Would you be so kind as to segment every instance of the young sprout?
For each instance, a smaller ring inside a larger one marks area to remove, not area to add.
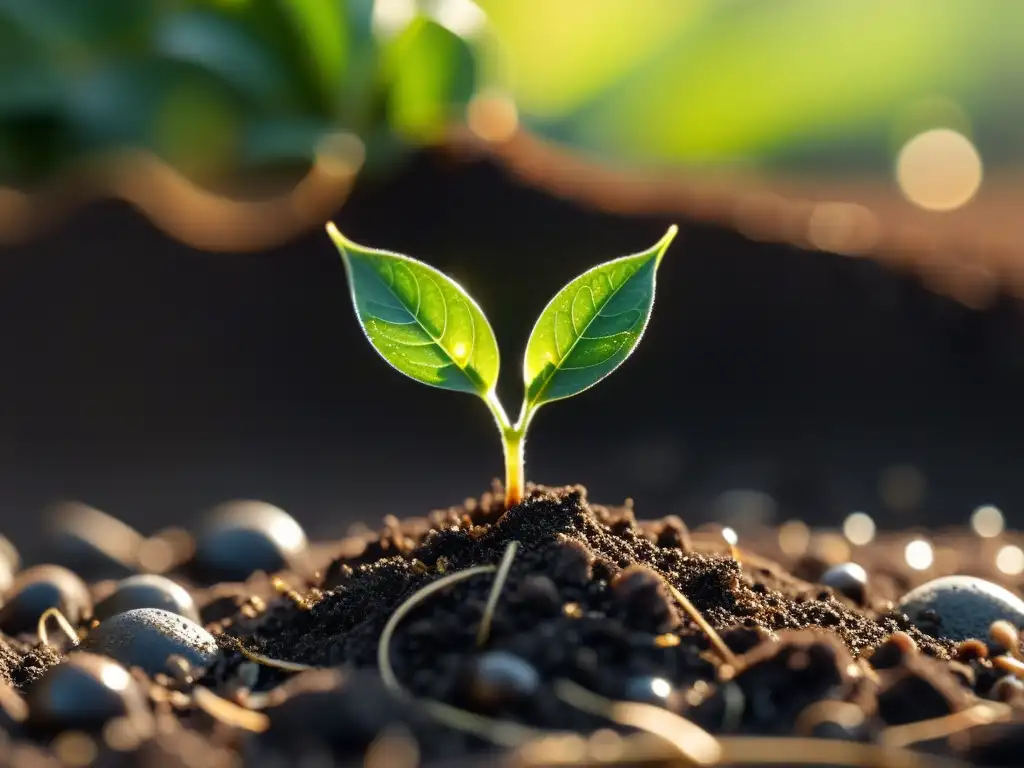
[[[326,227],[345,264],[357,316],[370,343],[388,363],[411,378],[431,386],[478,395],[491,410],[502,437],[505,460],[505,504],[507,509],[522,501],[524,489],[524,447],[526,431],[540,406],[581,393],[611,373],[634,351],[645,329],[653,307],[657,267],[678,230],[674,224],[654,246],[643,252],[609,261],[590,269],[563,287],[543,310],[529,337],[523,367],[525,395],[517,420],[511,421],[495,394],[500,362],[496,338],[482,310],[458,284],[432,267],[404,255],[361,246],[348,239],[330,222]]]

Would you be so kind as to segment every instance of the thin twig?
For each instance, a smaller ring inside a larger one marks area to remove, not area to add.
[[[606,718],[621,725],[637,728],[658,736],[674,747],[685,760],[698,765],[713,765],[719,762],[722,750],[716,738],[692,722],[663,708],[646,703],[618,701],[605,698],[569,680],[563,679],[555,682],[555,693],[562,700],[580,710]]]
[[[398,696],[407,698],[409,695],[397,679],[390,661],[390,643],[395,630],[402,619],[428,597],[449,586],[480,574],[493,572],[497,570],[496,566],[488,564],[474,566],[447,575],[431,583],[414,593],[397,608],[386,623],[379,640],[377,658],[380,675],[386,687]]]
[[[720,636],[685,595],[666,579],[665,582],[670,592],[689,616],[705,634],[724,662],[738,672],[740,665],[738,658],[725,643]]]
[[[518,548],[518,542],[514,540],[508,544],[498,568],[485,608],[477,636],[477,646],[482,647],[488,640],[495,611],[500,595],[506,581]]]
[[[756,736],[720,738],[719,743],[722,748],[721,764],[784,765],[822,765],[845,766],[852,768],[955,768],[962,768],[967,765],[959,760],[941,757],[931,754],[917,753],[901,747],[821,738]]]
[[[1013,657],[1006,655],[999,655],[992,659],[994,665],[999,667],[1004,671],[1009,672],[1020,678],[1024,678],[1024,663]]]
[[[270,718],[266,715],[240,706],[215,694],[207,688],[197,686],[192,693],[192,701],[199,708],[220,722],[252,732],[259,733],[266,731],[270,724]]]
[[[74,628],[58,607],[50,607],[43,612],[38,619],[37,628],[37,633],[40,640],[44,645],[51,646],[46,624],[48,618],[54,618],[58,626],[64,633],[73,645],[77,645],[80,641]]]
[[[517,747],[540,736],[545,732],[510,721],[492,719],[434,700],[417,698],[416,703],[438,721],[451,728],[475,735],[507,748]],[[378,665],[381,677],[386,687],[397,696],[404,698],[412,698],[398,680],[390,661],[390,644],[395,630],[403,618],[430,596],[452,585],[476,575],[498,571],[498,567],[489,564],[475,566],[449,574],[415,592],[400,605],[391,616],[383,629],[378,645]],[[507,570],[506,562],[510,565],[515,553],[515,542],[511,542],[504,555],[501,566]]]
[[[272,658],[247,649],[239,643],[236,647],[239,652],[248,659],[262,665],[291,672],[302,672],[315,670],[319,668],[317,667],[305,664]]]
[[[978,726],[1012,719],[1013,710],[1010,706],[996,702],[987,701],[948,715],[886,728],[881,735],[881,742],[886,745],[902,747],[925,741],[939,739]]]

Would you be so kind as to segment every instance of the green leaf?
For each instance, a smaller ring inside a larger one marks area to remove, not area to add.
[[[527,409],[532,410],[545,403],[573,396],[592,386],[616,369],[635,349],[649,320],[654,300],[656,271],[663,255],[677,233],[677,227],[672,226],[661,240],[647,251],[613,260],[592,268],[566,285],[545,307],[531,333],[524,361]]]
[[[368,340],[386,361],[406,375],[428,385],[485,396],[492,391],[498,378],[499,354],[495,336],[484,314],[470,296],[455,282],[434,268],[406,256],[359,246],[346,238],[330,223],[327,229],[346,266],[355,310]]]
[[[397,38],[390,42],[384,52],[385,70],[389,83],[387,108],[389,121],[396,132],[405,139],[415,143],[428,143],[440,140],[453,118],[470,99],[475,89],[474,59],[472,50],[467,42],[436,22],[420,17],[411,22]]]

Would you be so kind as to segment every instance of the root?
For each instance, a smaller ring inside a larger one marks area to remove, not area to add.
[[[239,643],[235,646],[239,652],[249,660],[262,665],[290,672],[302,672],[315,670],[319,668],[317,667],[300,663],[277,659],[257,653],[246,648]]]
[[[719,740],[722,750],[721,762],[725,764],[776,765],[829,765],[856,768],[965,768],[965,762],[916,752],[894,746],[862,743],[829,739],[794,737],[768,737],[727,737]]]
[[[665,583],[673,597],[677,600],[687,614],[705,634],[725,664],[732,668],[734,672],[739,670],[741,665],[738,658],[725,643],[720,636],[685,595],[666,579]]]
[[[1020,678],[1024,678],[1024,663],[1017,659],[1007,655],[1000,655],[992,659],[993,665]]]
[[[377,658],[380,675],[386,687],[393,693],[402,698],[409,698],[408,692],[403,688],[394,672],[390,657],[390,643],[395,630],[404,617],[430,596],[454,584],[480,574],[493,572],[498,569],[493,565],[479,565],[449,574],[431,583],[414,593],[397,608],[386,623],[379,640]]]
[[[193,690],[191,698],[194,704],[216,720],[227,725],[256,733],[261,733],[269,729],[270,721],[268,715],[242,707],[215,694],[209,689],[202,687],[198,687]]]
[[[50,642],[47,626],[48,619],[52,618],[56,621],[57,625],[69,640],[73,646],[78,645],[79,639],[77,633],[72,625],[57,606],[46,609],[40,616],[37,625],[37,633],[40,640],[46,646],[53,647],[54,644]]]
[[[396,628],[407,615],[430,596],[452,585],[477,575],[498,571],[498,567],[491,565],[478,565],[446,575],[415,592],[400,605],[391,616],[383,629],[378,645],[378,666],[381,677],[386,687],[395,695],[404,699],[412,699],[437,721],[453,729],[472,734],[504,748],[514,748],[539,737],[545,732],[511,721],[496,720],[434,700],[426,699],[414,699],[398,680],[390,660],[390,644]],[[511,542],[505,553],[500,567],[507,573],[515,554],[516,542]],[[503,580],[500,571],[496,589],[492,589],[492,600],[488,600],[488,605],[496,601]]]
[[[649,704],[611,700],[594,693],[564,678],[555,683],[555,693],[562,700],[580,710],[606,718],[618,724],[639,729],[658,736],[674,748],[678,754],[690,763],[698,765],[714,765],[720,761],[722,751],[717,739],[692,722],[663,708]]]
[[[502,590],[506,581],[518,547],[518,541],[511,541],[507,547],[498,568],[485,608],[477,636],[477,646],[481,647],[485,645],[489,637],[494,613]]]
[[[908,746],[920,742],[943,738],[977,726],[1012,719],[1013,711],[1010,706],[996,702],[983,702],[966,709],[951,714],[930,719],[887,728],[881,733],[881,742],[886,745],[900,747]]]

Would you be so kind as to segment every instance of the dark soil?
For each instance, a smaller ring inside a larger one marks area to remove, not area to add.
[[[744,540],[735,560],[725,541],[710,532],[690,531],[676,518],[638,523],[631,508],[588,505],[582,487],[534,489],[526,502],[504,514],[495,492],[425,518],[387,519],[383,530],[316,547],[322,564],[312,585],[287,572],[275,581],[260,573],[242,584],[190,585],[207,624],[225,650],[199,684],[268,717],[269,728],[257,734],[197,710],[189,701],[189,681],[160,676],[149,684],[159,725],[128,748],[96,735],[96,765],[221,765],[294,766],[538,765],[535,751],[504,754],[509,744],[525,734],[494,729],[514,722],[540,731],[594,733],[601,744],[635,731],[565,702],[563,681],[570,681],[610,700],[648,700],[721,737],[746,736],[810,736],[873,744],[896,733],[885,729],[964,711],[986,698],[1008,702],[1000,723],[931,736],[913,747],[971,764],[1019,765],[1024,689],[994,664],[980,644],[958,646],[922,633],[891,606],[905,588],[943,573],[944,554],[929,573],[916,573],[903,565],[901,547],[910,534],[893,535],[855,553],[870,575],[867,591],[858,604],[814,582],[837,555],[838,544],[785,553],[774,529]],[[419,590],[442,577],[478,565],[496,565],[513,540],[519,547],[497,604],[485,649],[477,649],[477,633],[495,577],[493,572],[476,575],[434,594],[402,619],[389,645],[391,663],[405,695],[388,691],[376,669],[381,631],[396,609]],[[1,640],[0,681],[21,691],[59,656],[49,649]],[[996,578],[977,539],[954,531],[941,540],[960,555],[953,570]],[[723,662],[706,635],[669,594],[663,578],[684,593],[739,659],[735,666]],[[482,673],[481,654],[506,651],[534,668],[536,678],[499,679]],[[55,743],[32,743],[16,724],[8,725],[26,757],[10,765],[44,765]],[[239,648],[274,659],[326,669],[296,673],[253,662]],[[618,743],[618,764],[630,764],[632,739]],[[788,746],[779,740],[774,755],[785,764]],[[599,759],[584,752],[574,764],[589,766]],[[426,702],[443,702],[463,714],[452,715]],[[550,765],[567,757],[551,748]]]

